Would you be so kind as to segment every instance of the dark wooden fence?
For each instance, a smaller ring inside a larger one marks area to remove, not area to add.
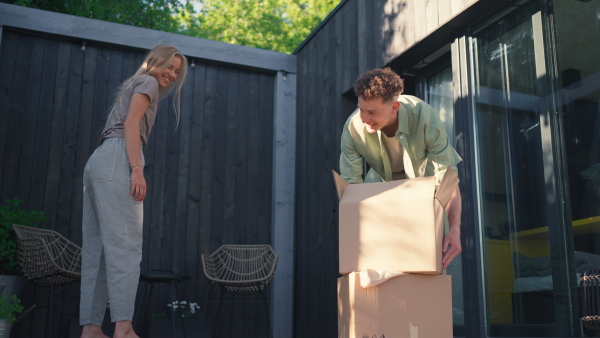
[[[180,285],[180,298],[202,304],[208,283],[202,271],[200,254],[213,252],[220,244],[271,244],[271,220],[274,87],[274,73],[259,72],[194,60],[195,67],[190,69],[184,86],[181,121],[177,129],[170,99],[161,103],[155,126],[145,153],[146,161],[145,176],[148,183],[148,194],[144,203],[145,217],[142,272],[164,269],[191,276],[193,280]],[[4,28],[2,32],[0,63],[0,197],[2,201],[15,197],[22,199],[25,210],[43,210],[49,219],[43,226],[58,231],[76,243],[81,244],[82,172],[87,159],[96,146],[117,87],[125,79],[133,74],[143,59],[145,51],[87,41],[83,49],[81,41]],[[264,305],[228,305],[222,308],[220,326],[222,337],[266,336]],[[24,294],[24,305],[42,305],[14,327],[14,337],[43,337],[48,290],[28,284]],[[54,331],[57,337],[68,337],[69,323],[78,313],[78,286],[70,289],[63,303],[55,296],[55,304],[64,312],[54,311]],[[151,313],[163,312],[169,299],[166,287],[147,309]],[[139,292],[147,291],[142,283]]]

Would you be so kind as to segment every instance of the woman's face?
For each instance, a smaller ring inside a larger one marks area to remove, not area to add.
[[[176,80],[181,68],[182,61],[180,57],[173,57],[170,64],[166,68],[159,69],[152,73],[152,76],[156,78],[160,87],[165,88],[167,87]]]

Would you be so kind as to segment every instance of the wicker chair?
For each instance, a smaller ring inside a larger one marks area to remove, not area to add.
[[[47,335],[50,336],[52,328],[51,322],[52,316],[52,300],[55,286],[62,286],[76,282],[81,279],[81,248],[70,241],[59,233],[55,231],[24,226],[13,224],[13,228],[18,238],[18,249],[20,266],[25,277],[29,280],[36,284],[50,287],[49,300],[49,309],[47,313]]]
[[[217,328],[220,305],[225,294],[260,294],[266,306],[267,312],[267,325],[270,336],[269,303],[265,294],[265,288],[269,285],[273,278],[277,263],[278,256],[269,245],[223,245],[210,255],[202,254],[202,262],[205,275],[211,282],[208,287],[205,300],[204,311],[205,315],[203,316],[201,326],[203,325],[207,312],[206,312],[211,285],[215,284],[220,287],[219,305],[217,311],[217,318],[214,328]]]
[[[600,269],[591,269],[583,272],[580,278],[580,288],[582,309],[581,312],[583,326],[589,329],[596,330],[600,330]]]

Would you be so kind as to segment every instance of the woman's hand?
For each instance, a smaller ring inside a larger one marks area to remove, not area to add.
[[[138,202],[144,201],[146,194],[146,182],[143,173],[143,167],[138,166],[133,168],[132,167],[131,178],[131,183],[130,198],[134,198]]]

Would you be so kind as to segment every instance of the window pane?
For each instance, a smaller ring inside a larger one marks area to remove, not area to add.
[[[552,181],[546,182],[546,176],[553,177],[553,148],[548,136],[552,127],[548,120],[548,95],[542,91],[549,80],[546,75],[543,15],[536,1],[515,6],[511,12],[475,35],[473,46],[476,64],[476,91],[475,114],[478,163],[480,222],[484,236],[485,274],[487,314],[490,336],[561,336],[566,333],[560,330],[570,314],[555,311],[559,291],[553,284],[553,275],[562,272],[554,269],[558,256],[551,256],[549,233],[562,225],[554,222],[554,228],[549,230],[548,209],[557,208],[558,202],[552,193]]]
[[[600,67],[598,56],[600,52],[600,3],[596,1],[554,1],[553,4],[558,76],[556,98],[562,105],[559,110],[563,119],[564,145],[567,170],[566,178],[572,218],[572,238],[574,245],[573,261],[576,278],[587,269],[600,269]],[[586,336],[594,336],[596,332],[585,329]],[[579,318],[579,307],[574,307],[574,317]]]
[[[439,113],[440,118],[444,124],[446,132],[449,137],[451,145],[454,146],[455,141],[454,128],[454,97],[452,73],[451,67],[448,67],[437,73],[427,79],[427,85],[426,94],[428,103]],[[452,276],[453,325],[464,325],[464,315],[462,273],[462,258],[460,254],[454,260],[448,268],[446,272]]]

